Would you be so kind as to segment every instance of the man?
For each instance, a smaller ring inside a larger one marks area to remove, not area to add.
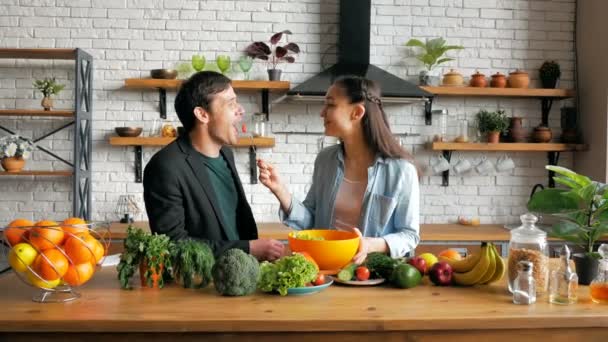
[[[183,83],[175,99],[175,109],[186,133],[153,156],[144,171],[144,199],[152,232],[165,234],[175,240],[190,237],[206,241],[217,256],[227,249],[239,248],[261,260],[275,260],[283,254],[283,244],[276,240],[258,239],[257,227],[235,167],[233,153],[227,145],[237,144],[238,138],[237,126],[244,112],[227,77],[215,72],[204,71],[195,74]]]

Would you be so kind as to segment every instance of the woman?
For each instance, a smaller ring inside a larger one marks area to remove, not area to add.
[[[282,182],[276,169],[270,164],[262,160],[258,160],[260,182],[271,190],[280,202],[280,217],[284,224],[299,229],[308,229],[312,227],[334,227],[338,229],[356,231],[362,237],[358,252],[352,261],[362,263],[370,252],[388,253],[392,258],[403,257],[407,253],[414,250],[419,241],[419,186],[416,166],[412,163],[412,156],[399,146],[392,134],[380,98],[380,90],[375,82],[359,77],[346,77],[336,81],[328,90],[321,116],[324,121],[325,135],[336,137],[343,143],[323,149],[316,158],[311,187],[304,201],[300,202],[292,196]]]

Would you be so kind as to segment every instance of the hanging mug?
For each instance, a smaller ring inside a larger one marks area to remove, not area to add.
[[[511,170],[515,168],[515,164],[513,160],[509,157],[506,154],[498,159],[496,166],[497,171],[502,172],[510,171]]]
[[[484,156],[483,156],[480,163],[475,167],[475,169],[479,174],[484,175],[489,173],[494,170],[494,166],[491,161],[490,161]]]
[[[468,159],[461,158],[456,164],[453,168],[456,173],[459,174],[465,173],[471,169],[473,165],[471,163]]]
[[[438,155],[432,165],[432,169],[435,174],[443,172],[449,170],[450,166],[449,162],[441,155]]]

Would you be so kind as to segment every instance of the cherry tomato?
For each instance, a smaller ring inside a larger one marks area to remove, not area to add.
[[[368,280],[370,276],[370,272],[368,268],[364,266],[360,266],[356,268],[356,276],[357,280],[362,281]]]
[[[322,274],[318,274],[316,279],[314,280],[313,284],[317,286],[325,284],[325,276]]]

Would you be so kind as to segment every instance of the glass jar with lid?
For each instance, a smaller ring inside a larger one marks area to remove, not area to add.
[[[598,273],[595,279],[591,282],[590,287],[590,295],[593,302],[598,303],[604,304],[608,304],[608,244],[602,244],[598,250],[598,251],[602,258],[599,262],[599,266]]]
[[[511,231],[511,236],[509,246],[508,269],[508,287],[510,292],[513,292],[514,284],[516,278],[518,274],[518,265],[520,261],[527,261],[531,262],[533,266],[532,270],[536,285],[536,290],[538,295],[546,293],[548,282],[548,254],[547,233],[534,226],[538,219],[536,216],[530,213],[527,213],[520,216],[522,224],[521,226]]]

